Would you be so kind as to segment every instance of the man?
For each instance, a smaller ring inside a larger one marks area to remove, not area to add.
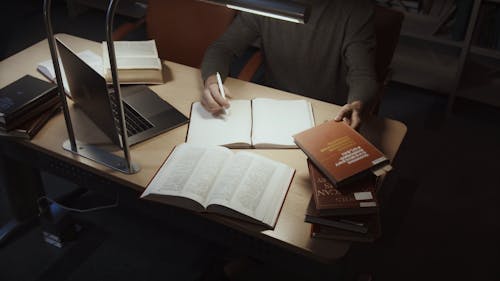
[[[207,49],[201,67],[205,89],[202,94],[201,102],[206,109],[214,114],[229,106],[229,102],[221,97],[217,85],[216,72],[220,72],[223,78],[227,76],[232,59],[241,55],[249,45],[259,39],[264,58],[265,85],[316,99],[338,104],[345,104],[334,119],[338,121],[344,120],[354,128],[359,128],[363,117],[370,109],[378,88],[374,66],[375,40],[373,21],[373,3],[369,0],[309,0],[311,12],[308,22],[302,25],[245,13],[240,13],[222,36]]]

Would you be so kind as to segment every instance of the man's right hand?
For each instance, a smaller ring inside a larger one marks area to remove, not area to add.
[[[218,87],[216,75],[210,75],[205,82],[204,88],[201,99],[201,103],[205,109],[213,114],[220,114],[223,110],[229,108],[230,105],[228,101],[222,97]],[[229,90],[223,85],[226,97],[230,96]]]

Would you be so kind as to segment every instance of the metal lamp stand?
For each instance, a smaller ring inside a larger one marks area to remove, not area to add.
[[[52,28],[50,8],[51,6],[51,0],[44,0],[44,14],[47,37],[57,83],[68,135],[68,139],[63,144],[63,148],[75,154],[94,161],[121,172],[128,174],[136,173],[140,170],[139,166],[131,161],[123,107],[117,69],[115,52],[112,37],[112,30],[114,15],[118,1],[110,0],[106,18],[106,37],[110,62],[114,91],[118,101],[117,105],[119,114],[118,119],[119,120],[121,144],[123,149],[124,157],[121,157],[94,145],[80,142],[76,140],[71,119],[63,85],[55,39]]]

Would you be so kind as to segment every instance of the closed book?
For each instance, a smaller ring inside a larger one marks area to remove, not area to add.
[[[22,139],[32,139],[49,120],[53,116],[60,111],[61,107],[60,106],[60,102],[56,102],[52,107],[33,118],[23,123],[16,128],[9,131],[5,131],[0,128],[0,136],[4,137],[8,137]]]
[[[47,100],[45,100],[41,103],[36,105],[35,107],[30,107],[30,109],[17,117],[7,124],[0,123],[0,130],[9,132],[23,126],[23,124],[36,117],[43,113],[45,111],[51,108],[57,104],[60,104],[60,98],[56,95]]]
[[[367,233],[368,229],[367,220],[371,219],[370,215],[353,215],[331,216],[315,216],[315,209],[314,202],[315,201],[311,200],[306,213],[304,221],[306,222],[318,224],[337,228],[355,232],[363,233]]]
[[[381,175],[390,170],[389,159],[378,149],[359,133],[344,122],[337,122],[332,120],[319,125],[295,135],[294,140],[297,145],[309,158],[316,166],[333,184],[339,188],[367,175],[372,174]]]
[[[359,242],[373,242],[381,236],[381,231],[380,218],[378,214],[370,217],[370,220],[366,221],[368,229],[366,233],[362,233],[350,231],[333,227],[317,224],[311,224],[311,237],[314,238],[329,239],[350,241]]]
[[[57,98],[57,87],[51,83],[42,80],[29,75],[26,75],[21,78],[6,86],[0,90],[0,127],[7,131],[12,129],[40,113],[41,112],[49,108],[49,106],[44,106],[46,103],[55,97]],[[42,111],[39,107],[45,107]]]
[[[308,211],[309,215],[316,216],[353,215],[358,214],[368,214],[377,212],[379,207],[376,192],[376,177],[369,175],[344,187],[343,189],[339,189],[324,176],[310,160],[308,160],[308,166],[312,190],[312,197]]]

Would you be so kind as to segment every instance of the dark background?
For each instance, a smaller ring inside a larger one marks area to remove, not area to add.
[[[354,244],[344,261],[345,269],[355,273],[371,272],[375,280],[499,280],[500,242],[500,165],[500,109],[458,98],[450,117],[445,117],[447,96],[392,82],[382,102],[379,115],[401,121],[407,125],[408,133],[399,151],[394,168],[381,190],[383,237],[373,244]],[[0,248],[0,281],[23,280],[197,280],[206,270],[210,259],[228,251],[225,247],[196,235],[175,230],[168,224],[142,216],[130,208],[120,206],[116,208],[85,214],[74,214],[78,219],[87,223],[87,234],[66,248],[58,249],[43,242],[39,225],[34,223]],[[2,60],[45,38],[41,1],[25,1],[2,2],[1,43],[0,56]],[[53,1],[54,33],[67,33],[97,41],[104,40],[104,12],[97,9],[91,9],[74,17],[68,16],[66,1]],[[76,188],[73,184],[44,172],[43,177],[49,196],[56,196]],[[250,269],[244,280],[268,280],[269,265],[261,264]],[[0,189],[0,225],[6,223],[11,217],[3,189]],[[292,267],[300,270],[301,264],[285,264],[274,268],[275,273],[285,272]],[[130,39],[142,39],[145,35],[142,29],[130,35]],[[116,16],[117,25],[134,19],[124,16]],[[294,276],[299,280],[308,280],[308,271]],[[0,75],[9,69],[1,69]]]

